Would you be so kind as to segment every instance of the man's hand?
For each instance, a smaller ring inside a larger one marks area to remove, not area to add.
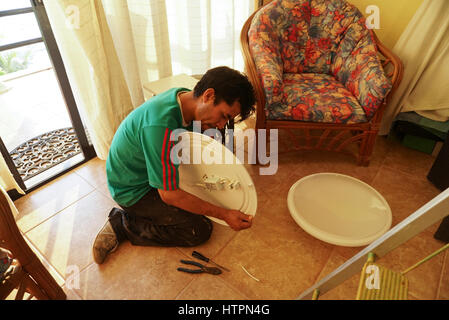
[[[233,230],[237,231],[249,228],[252,224],[252,216],[243,213],[237,210],[231,210],[216,206],[201,199],[180,189],[173,191],[166,191],[159,189],[159,193],[162,199],[166,204],[180,208],[191,213],[204,215],[214,217],[225,221]]]
[[[252,223],[252,218],[254,218],[250,215],[245,214],[237,210],[228,210],[228,211],[223,218],[223,219],[233,230],[238,231],[251,227]]]

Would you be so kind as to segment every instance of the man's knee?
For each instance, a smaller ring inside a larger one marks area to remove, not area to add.
[[[213,229],[211,221],[208,218],[204,217],[200,217],[196,223],[192,226],[192,236],[190,242],[189,240],[189,245],[194,246],[199,245],[207,241],[210,237]]]

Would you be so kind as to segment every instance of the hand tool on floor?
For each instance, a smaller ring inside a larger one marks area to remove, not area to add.
[[[180,267],[176,269],[179,271],[190,273],[203,273],[203,272],[215,275],[218,275],[222,273],[221,269],[214,267],[207,267],[197,262],[188,260],[180,260],[180,262],[185,264],[192,265],[199,267],[201,269],[189,269]]]
[[[216,263],[210,259],[206,257],[200,253],[196,251],[193,251],[192,254],[192,256],[206,262],[210,262],[217,266],[218,267],[223,269],[224,270],[229,272],[230,270]]]

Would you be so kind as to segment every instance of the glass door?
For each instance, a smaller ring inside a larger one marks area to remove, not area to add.
[[[76,106],[66,73],[45,10],[42,0],[0,0],[0,150],[16,180],[24,190],[29,191],[65,172],[74,166],[95,156],[93,148],[90,142]]]

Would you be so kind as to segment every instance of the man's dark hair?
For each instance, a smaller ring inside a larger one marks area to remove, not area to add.
[[[215,91],[215,98],[214,103],[215,105],[219,103],[223,100],[231,106],[236,100],[241,104],[240,121],[244,120],[255,110],[254,106],[255,102],[255,95],[254,90],[246,75],[238,71],[225,66],[221,66],[208,70],[194,88],[193,93],[196,98],[201,96],[208,88],[213,88]]]

